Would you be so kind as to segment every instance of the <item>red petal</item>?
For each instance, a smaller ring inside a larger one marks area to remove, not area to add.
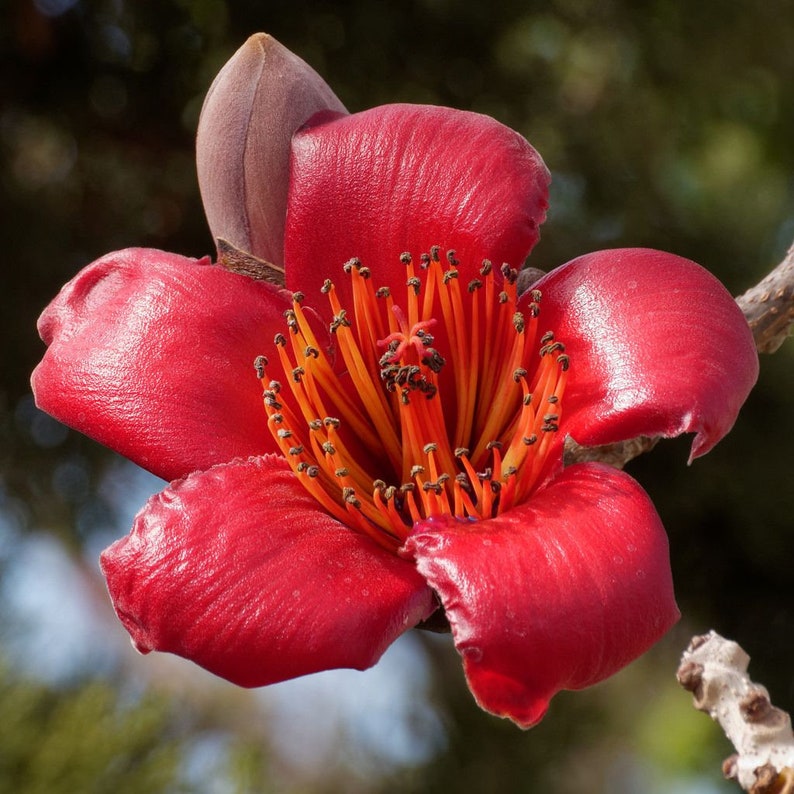
[[[178,654],[241,686],[260,686],[326,669],[345,667],[364,669],[374,664],[392,641],[434,611],[433,595],[414,567],[325,514],[301,486],[282,458],[270,456],[225,464],[185,478],[151,499],[136,519],[132,532],[103,552],[101,563],[116,610],[140,652],[156,650]]]
[[[150,249],[131,249],[107,255],[87,267],[65,286],[39,319],[39,332],[49,348],[31,380],[38,405],[45,411],[168,480],[231,458],[273,451],[276,447],[268,428],[261,390],[252,364],[256,356],[272,348],[273,334],[284,327],[283,310],[291,304],[274,288],[201,261]]]
[[[431,106],[388,105],[314,126],[295,135],[285,247],[288,286],[314,296],[326,278],[332,278],[344,297],[349,293],[340,266],[354,256],[372,269],[375,286],[399,287],[398,296],[404,292],[405,276],[398,255],[407,250],[417,257],[434,245],[456,249],[464,277],[470,278],[485,257],[519,267],[539,237],[538,226],[545,218],[549,174],[539,155],[520,135],[486,116]]]
[[[758,374],[758,360],[750,329],[735,301],[715,277],[695,263],[672,254],[646,249],[622,249],[589,253],[553,271],[535,285],[543,294],[540,317],[544,330],[551,329],[570,355],[571,365],[564,401],[563,430],[582,445],[600,445],[644,435],[670,437],[686,432],[695,432],[691,458],[707,453],[730,429]]]
[[[270,36],[260,33],[250,37],[217,75],[204,102],[197,132],[197,171],[207,219],[214,237],[224,238],[240,249],[279,265],[283,265],[283,245],[289,178],[290,146],[292,134],[312,116],[320,111],[347,112],[320,76],[303,61]]]
[[[510,718],[524,728],[541,720],[553,695],[563,689],[581,689],[612,675],[655,643],[679,617],[673,594],[666,535],[652,504],[640,486],[626,474],[596,463],[572,466],[527,503],[494,519],[469,525],[431,520],[420,525],[405,547],[443,602],[471,689],[479,704],[490,712]]]

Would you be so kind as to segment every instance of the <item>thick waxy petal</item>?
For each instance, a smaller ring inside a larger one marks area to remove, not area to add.
[[[156,650],[176,653],[241,686],[259,686],[326,669],[345,667],[364,669],[374,664],[392,641],[434,611],[434,597],[413,565],[386,551],[324,513],[280,457],[270,456],[225,464],[185,478],[151,499],[136,519],[132,532],[103,552],[101,563],[116,610],[140,652]]]
[[[261,390],[252,364],[256,356],[271,349],[274,332],[284,330],[283,310],[290,305],[282,293],[271,286],[232,273],[209,263],[151,249],[129,249],[107,255],[87,267],[65,286],[39,319],[39,332],[49,348],[31,379],[38,406],[48,413],[168,480],[233,458],[277,450],[267,426]],[[270,368],[279,373],[277,358]]]
[[[531,501],[494,519],[469,525],[431,520],[419,525],[404,547],[440,597],[446,611],[471,690],[481,707],[527,728],[537,723],[546,711],[550,698],[561,689],[580,689],[608,677],[648,649],[679,618],[673,595],[666,534],[648,496],[628,475],[600,464],[579,464],[566,470],[547,488],[536,494]]]
[[[404,294],[405,273],[397,258],[405,250],[417,257],[434,245],[456,249],[462,265],[461,278],[470,279],[487,256],[498,266],[505,261],[518,268],[539,238],[538,226],[545,219],[549,174],[541,158],[523,137],[486,116],[438,107],[391,104],[311,126],[295,135],[285,246],[288,287],[305,291],[311,301],[325,278],[331,278],[346,298],[348,287],[340,266],[354,255],[373,271],[374,284],[400,288],[396,295]]]
[[[716,278],[690,260],[650,249],[616,249],[586,254],[549,273],[535,286],[542,291],[541,318],[544,329],[551,329],[570,355],[571,367],[564,402],[563,430],[582,445],[600,445],[644,435],[669,437],[688,432],[695,432],[691,458],[707,453],[730,429],[758,374],[758,359],[748,324],[732,297]]]
[[[346,113],[345,108],[318,74],[302,60],[270,36],[260,33],[250,37],[218,74],[205,99],[197,132],[197,170],[202,197],[209,225],[214,237],[225,239],[237,248],[281,266],[283,262],[284,229],[289,179],[290,145],[292,134],[317,112]]]

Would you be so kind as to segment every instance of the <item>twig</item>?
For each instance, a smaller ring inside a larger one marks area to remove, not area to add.
[[[771,704],[767,690],[763,686],[753,683],[747,674],[750,657],[739,645],[712,632],[694,637],[683,655],[677,674],[678,681],[684,689],[693,693],[695,708],[708,713],[721,726],[737,752],[723,762],[723,773],[727,779],[736,780],[743,789],[751,794],[792,794],[794,790],[794,736],[789,715]]]
[[[738,298],[737,302],[744,313],[752,330],[758,351],[762,353],[773,353],[780,347],[789,334],[794,320],[794,243],[782,262],[761,281]]]

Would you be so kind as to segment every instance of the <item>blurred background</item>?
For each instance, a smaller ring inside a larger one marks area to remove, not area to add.
[[[794,340],[762,361],[761,377],[733,431],[711,454],[687,468],[688,439],[667,442],[628,467],[652,495],[669,532],[682,622],[653,651],[618,676],[586,692],[559,695],[542,725],[527,733],[479,711],[468,693],[449,637],[409,633],[369,673],[332,672],[248,693],[174,657],[137,657],[111,611],[97,567],[98,551],[128,530],[135,512],[163,483],[36,411],[27,380],[44,349],[35,332],[36,317],[62,284],[91,260],[112,249],[143,244],[195,256],[213,252],[194,177],[193,139],[203,95],[220,66],[252,31],[267,30],[319,70],[351,111],[393,101],[438,103],[487,113],[522,132],[540,150],[553,174],[551,211],[531,264],[547,269],[596,248],[635,245],[665,248],[701,262],[738,295],[780,261],[794,236],[794,8],[788,0],[648,0],[428,0],[324,2],[231,0],[4,0],[0,5],[0,232],[2,243],[0,426],[0,792],[321,792],[663,792],[709,794],[739,790],[720,780],[720,762],[733,748],[674,682],[678,658],[691,635],[712,628],[740,642],[752,656],[751,674],[770,688],[775,704],[794,710],[794,409]]]

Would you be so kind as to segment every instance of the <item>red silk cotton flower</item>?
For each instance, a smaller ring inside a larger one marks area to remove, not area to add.
[[[334,667],[369,668],[400,634],[418,625],[448,624],[474,696],[483,708],[527,728],[540,720],[557,690],[583,688],[614,673],[649,648],[677,620],[666,536],[648,495],[625,473],[593,462],[563,466],[564,438],[592,446],[637,437],[695,433],[692,457],[706,453],[730,428],[757,375],[757,358],[747,324],[728,292],[698,264],[645,248],[603,251],[579,257],[525,288],[518,269],[535,243],[547,204],[548,173],[540,157],[521,136],[485,116],[436,107],[394,105],[349,115],[317,74],[270,37],[252,36],[219,74],[205,102],[198,133],[198,173],[211,231],[219,242],[220,264],[139,248],[109,254],[83,269],[44,311],[38,328],[49,348],[32,378],[41,408],[172,482],[140,511],[130,534],[103,552],[101,563],[117,613],[140,651],[172,651],[241,686],[259,686]]]

